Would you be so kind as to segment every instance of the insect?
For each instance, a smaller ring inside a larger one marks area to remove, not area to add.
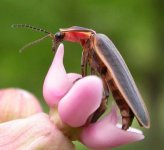
[[[45,30],[36,28],[29,25],[18,24],[13,26],[20,27],[26,27],[34,29],[32,30],[42,31],[48,34],[44,37],[25,46],[24,48],[30,45],[38,42],[45,38],[51,37],[53,42],[52,49],[54,52],[62,41],[67,41],[80,43],[83,49],[82,53],[81,64],[81,71],[83,77],[87,75],[87,65],[89,65],[91,70],[91,74],[98,74],[101,78],[103,82],[104,88],[104,95],[102,99],[102,102],[100,106],[91,118],[91,122],[95,122],[102,115],[106,109],[106,103],[109,96],[110,90],[120,110],[122,118],[122,129],[127,130],[132,123],[134,116],[137,119],[140,125],[146,128],[150,128],[150,121],[148,112],[131,74],[126,64],[121,55],[115,46],[112,42],[106,35],[97,33],[94,30],[81,27],[75,26],[69,28],[61,29],[56,34],[52,34],[52,33]]]

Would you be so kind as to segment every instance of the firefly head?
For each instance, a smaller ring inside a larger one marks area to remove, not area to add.
[[[56,32],[54,36],[50,36],[53,37],[52,43],[53,41],[52,45],[53,43],[52,48],[52,49],[55,53],[59,45],[63,40],[65,36],[66,35],[62,32],[57,32],[57,34]]]
[[[61,42],[62,42],[64,38],[65,34],[62,32],[57,32],[54,37],[55,39],[54,38],[55,42],[58,42],[56,43]]]

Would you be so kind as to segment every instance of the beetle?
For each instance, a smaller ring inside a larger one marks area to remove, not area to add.
[[[73,26],[69,28],[61,29],[57,33],[53,34],[52,33],[42,29],[37,29],[37,28],[31,26],[29,27],[39,31],[43,30],[48,35],[44,37],[50,36],[53,42],[52,49],[54,52],[62,41],[67,41],[80,43],[83,49],[82,53],[81,64],[81,72],[83,77],[87,75],[87,65],[89,65],[91,70],[91,74],[98,74],[101,78],[103,82],[104,88],[104,94],[101,105],[91,117],[89,122],[96,122],[99,117],[103,114],[106,109],[107,100],[109,96],[110,90],[120,110],[122,118],[122,130],[127,130],[131,126],[134,116],[137,119],[140,125],[146,128],[150,128],[150,120],[148,112],[146,107],[137,87],[131,74],[124,60],[119,52],[113,43],[106,35],[97,33],[94,30],[77,26]],[[30,25],[16,25],[23,27],[27,27]]]

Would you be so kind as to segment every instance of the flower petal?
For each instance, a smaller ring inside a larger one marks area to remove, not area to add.
[[[83,143],[90,148],[97,149],[101,149],[101,150],[118,146],[136,141],[142,140],[144,137],[144,135],[138,132],[134,132],[136,130],[133,130],[133,132],[128,131],[125,131],[117,127],[117,125],[112,121],[116,119],[112,118],[117,115],[116,114],[116,111],[111,110],[113,111],[107,116],[103,119],[93,124],[91,124],[87,127],[84,127],[84,128],[81,134],[81,139],[82,143]],[[115,114],[113,114],[111,113],[115,113]]]
[[[39,113],[37,114],[32,116],[24,119],[20,119],[0,124],[0,149],[3,150],[13,150],[28,149],[32,150],[33,149],[54,150],[74,150],[74,147],[72,143],[63,135],[61,131],[56,128],[54,124],[49,120],[49,116],[43,113]]]
[[[1,89],[0,92],[0,122],[3,122],[20,118],[24,118],[32,115],[39,112],[43,112],[42,111],[41,105],[40,105],[38,100],[34,95],[29,92],[22,89],[14,88],[9,88],[5,89]]]
[[[94,76],[88,76],[77,81],[74,85],[69,91],[61,100],[59,103],[58,108],[59,114],[63,122],[73,127],[77,127],[81,126],[85,124],[88,118],[100,105],[102,97],[102,91],[103,89],[102,82],[98,77]]]
[[[65,69],[63,65],[64,47],[63,43],[62,45],[61,43],[57,50],[53,61],[46,77],[44,82],[43,89],[43,95],[45,99],[45,100],[50,107],[52,107],[57,104],[60,100],[66,93],[70,88],[72,85],[72,83],[69,79],[66,73]]]
[[[82,78],[83,77],[79,74],[75,73],[68,73],[67,76],[71,83],[73,83],[77,80]]]
[[[110,124],[116,125],[118,121],[117,111],[117,107],[116,106],[112,106],[110,113],[99,121],[99,123],[105,124],[106,122],[108,124],[110,121]]]

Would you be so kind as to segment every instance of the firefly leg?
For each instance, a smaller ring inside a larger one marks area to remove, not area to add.
[[[103,99],[108,99],[109,95],[109,89],[108,84],[106,80],[106,78],[103,74],[102,77],[101,77],[103,82],[104,92]],[[91,68],[91,75],[95,75],[96,73],[95,69],[92,67]]]
[[[96,122],[99,118],[105,111],[107,106],[107,100],[109,96],[109,91],[106,80],[102,78],[104,87],[104,93],[100,107],[99,107],[93,115],[92,120],[91,118],[91,122]]]
[[[109,88],[106,80],[103,78],[104,92],[103,100],[107,99],[105,100],[107,100],[109,96]]]
[[[95,75],[96,74],[95,69],[91,67],[91,75]]]
[[[108,99],[109,95],[109,90],[108,83],[107,83],[105,75],[102,75],[102,79],[103,83],[104,91],[103,99]],[[92,63],[91,70],[91,75],[95,75],[96,73],[95,69],[94,68]]]
[[[81,63],[81,71],[82,77],[86,76],[87,74],[87,69],[88,55],[88,51],[83,50],[82,54]]]
[[[103,85],[104,89],[103,94],[102,101],[99,107],[94,113],[91,118],[91,122],[96,122],[103,113],[105,112],[106,108],[107,100],[109,96],[109,89],[108,84],[106,79],[107,71],[106,67],[102,66],[103,67],[99,67],[97,64],[98,59],[95,54],[94,51],[90,51],[92,52],[91,56],[93,57],[90,62],[91,72],[92,75],[97,73],[98,71],[101,76],[102,82],[103,80]]]
[[[56,46],[54,40],[52,40],[52,51],[55,52],[56,50]]]
[[[82,77],[85,77],[87,74],[87,66],[88,56],[88,52],[84,50],[83,49],[81,60],[81,71]],[[74,83],[80,79],[82,78],[79,78],[75,80]]]

